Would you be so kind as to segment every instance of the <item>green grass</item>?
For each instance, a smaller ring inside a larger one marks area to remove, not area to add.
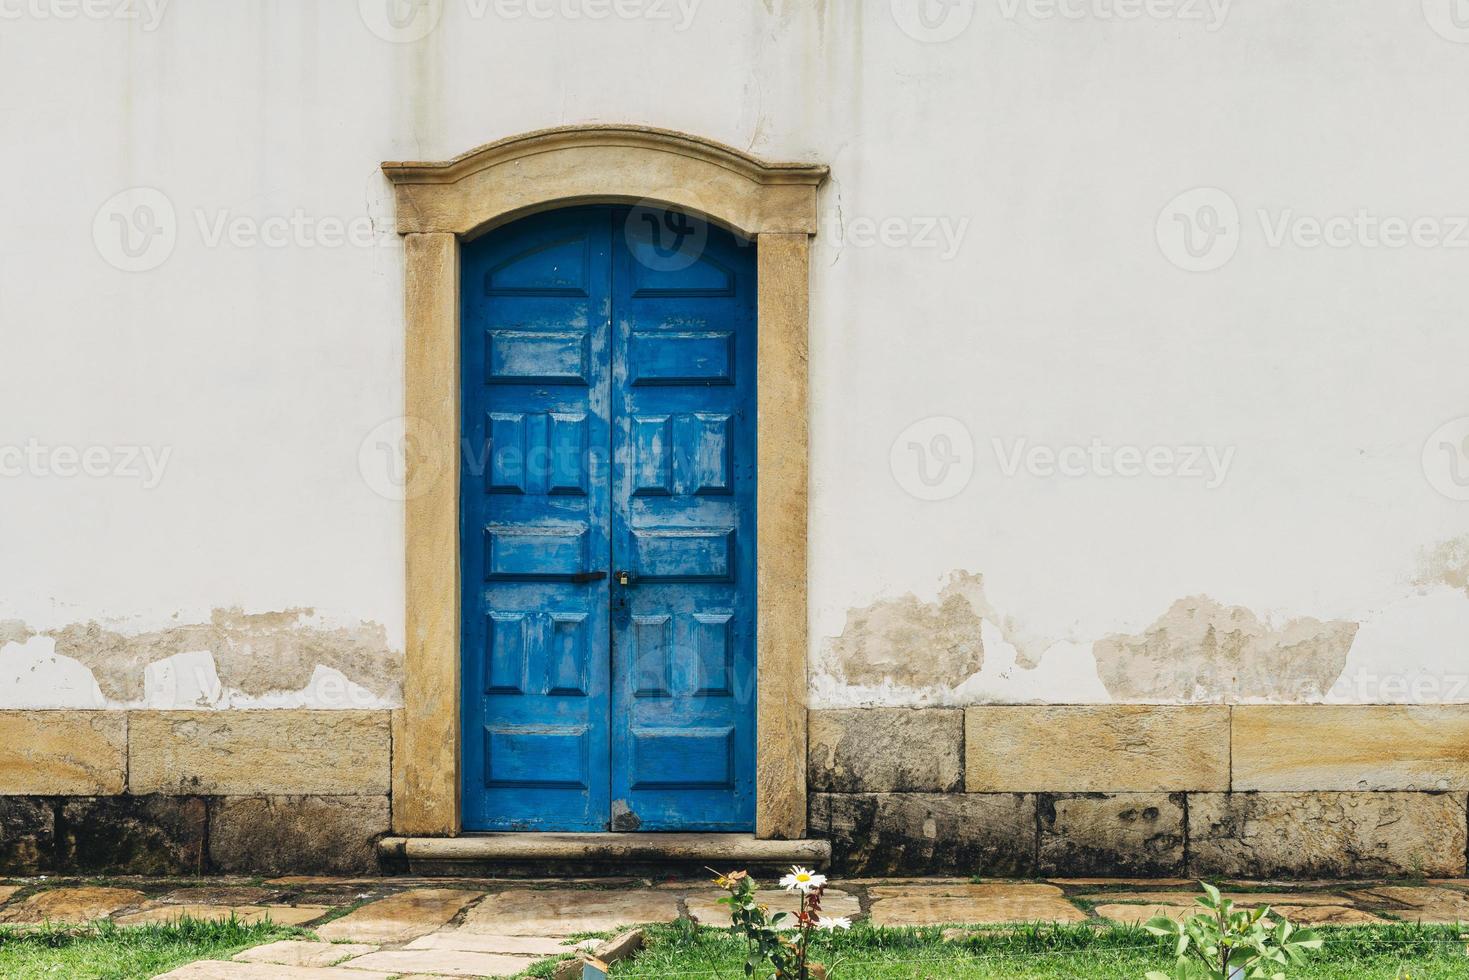
[[[1075,978],[1103,980],[1140,980],[1149,969],[1167,969],[1172,961],[1158,941],[1138,928],[1044,925],[997,929],[961,942],[943,942],[939,928],[880,929],[857,926],[848,932],[821,935],[813,943],[814,957],[831,968],[831,980],[1057,980]],[[1290,980],[1399,980],[1404,976],[1417,980],[1469,979],[1469,958],[1459,927],[1392,925],[1321,929],[1326,944],[1305,969],[1289,973]],[[744,943],[722,930],[676,926],[649,926],[649,947],[639,956],[616,966],[612,975],[623,980],[660,977],[711,980],[743,978]]]
[[[0,976],[8,980],[135,980],[143,980],[195,960],[209,958],[226,958],[246,948],[275,940],[307,935],[303,930],[266,923],[245,924],[235,920],[216,922],[184,918],[171,923],[123,928],[104,920],[88,926],[0,929]]]

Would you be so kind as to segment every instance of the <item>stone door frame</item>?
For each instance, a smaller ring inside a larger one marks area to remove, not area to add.
[[[817,231],[816,193],[829,172],[825,166],[766,162],[732,148],[687,134],[642,127],[591,125],[542,130],[485,145],[443,162],[386,162],[381,168],[394,187],[398,233],[403,236],[405,287],[405,705],[395,716],[392,764],[392,822],[394,833],[407,836],[460,835],[459,332],[459,248],[462,243],[530,213],[582,204],[644,204],[684,209],[754,239],[757,244],[758,385],[756,837],[771,839],[800,839],[806,830],[806,777],[809,242]]]

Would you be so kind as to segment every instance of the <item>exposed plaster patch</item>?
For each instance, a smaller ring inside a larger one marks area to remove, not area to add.
[[[1452,588],[1462,590],[1469,596],[1469,534],[1440,543],[1433,547],[1424,549],[1420,557],[1419,571],[1414,580],[1414,585],[1423,586],[1447,585]]]
[[[1291,620],[1277,629],[1244,607],[1225,606],[1206,595],[1180,599],[1141,635],[1116,634],[1097,641],[1093,649],[1101,679],[1116,700],[1205,701],[1263,699],[1285,702],[1321,699],[1341,675],[1360,624],[1340,620],[1324,622],[1308,617]]]
[[[126,636],[92,621],[42,632],[14,654],[15,646],[6,646],[0,679],[34,660],[33,645],[42,641],[51,660],[27,667],[32,677],[22,707],[55,706],[46,689],[81,669],[98,693],[98,704],[200,707],[302,706],[371,707],[397,702],[401,692],[402,654],[388,645],[385,627],[375,623],[333,627],[312,621],[310,608],[251,614],[235,608],[214,610],[210,623],[183,625]],[[0,638],[13,644],[33,634],[23,624],[6,620],[0,627]],[[42,668],[59,679],[43,681],[34,679]]]
[[[849,611],[842,634],[826,641],[817,659],[815,673],[831,676],[847,684],[923,688],[934,686],[954,687],[980,670],[985,659],[980,622],[988,609],[980,575],[956,571],[932,603],[924,603],[911,593]]]

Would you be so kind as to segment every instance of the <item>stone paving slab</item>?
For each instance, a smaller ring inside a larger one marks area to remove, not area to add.
[[[366,944],[351,944],[288,940],[284,940],[245,950],[232,958],[238,962],[271,964],[306,967],[325,967],[334,965],[344,960],[376,951],[378,947]]]
[[[191,963],[159,976],[154,980],[393,980],[395,974],[382,972],[361,972],[351,973],[335,968],[302,967],[268,964],[206,960]],[[407,980],[400,977],[396,980]]]
[[[344,940],[385,944],[403,943],[439,929],[456,916],[464,907],[482,896],[483,892],[449,888],[415,888],[369,903],[315,930],[320,937],[329,941]]]
[[[1299,906],[1316,905],[1349,906],[1355,904],[1351,898],[1342,894],[1329,894],[1305,892],[1299,893],[1274,892],[1270,893],[1224,892],[1222,896],[1229,899],[1239,906],[1274,905],[1292,905]],[[1196,906],[1197,900],[1203,895],[1202,891],[1154,891],[1132,892],[1091,893],[1078,896],[1084,900],[1095,903],[1123,901],[1173,905]]]
[[[1380,886],[1352,894],[1362,904],[1383,907],[1387,902],[1405,907],[1388,909],[1394,916],[1409,921],[1436,924],[1452,924],[1469,921],[1469,896],[1460,891],[1443,888],[1414,886]]]
[[[20,886],[0,886],[0,905],[2,905],[18,892],[22,890]]]
[[[924,925],[1027,922],[1037,921],[1073,923],[1086,921],[1087,915],[1066,900],[1060,887],[1040,884],[967,884],[940,886],[919,885],[874,887],[868,891],[873,898],[871,920],[874,925]]]
[[[232,916],[247,924],[263,921],[268,918],[275,924],[285,926],[298,926],[320,918],[332,910],[328,906],[230,906],[169,904],[158,905],[116,917],[113,921],[122,926],[134,926],[165,923],[185,917],[206,921],[228,921]]]
[[[1079,877],[1077,878],[1050,878],[1045,880],[1049,883],[1067,887],[1093,888],[1098,887],[1126,887],[1150,889],[1165,889],[1197,887],[1197,882],[1190,879],[1158,879],[1103,877]]]
[[[731,924],[729,907],[718,903],[723,893],[717,890],[692,894],[685,896],[685,906],[691,918],[704,925],[727,927]],[[860,901],[855,895],[838,889],[828,889],[822,896],[822,913],[827,916],[852,918],[861,915]],[[784,922],[789,925],[801,903],[798,894],[772,890],[762,890],[758,896],[760,902],[768,907],[771,913],[786,912],[792,917]]]
[[[468,912],[461,928],[465,932],[506,935],[563,936],[581,932],[609,931],[622,926],[654,922],[670,922],[678,918],[678,895],[650,889],[635,891],[609,891],[558,889],[537,890],[522,888],[496,893]]]
[[[545,957],[554,956],[596,946],[599,940],[591,939],[568,945],[558,937],[522,936],[510,936],[472,933],[450,928],[415,939],[403,948],[410,950],[457,950],[473,952]]]
[[[215,886],[205,885],[178,888],[154,898],[155,902],[172,904],[232,906],[261,905],[271,904],[281,897],[282,889],[276,888],[272,889],[248,886]]]
[[[339,964],[342,971],[373,970],[399,974],[412,973],[462,977],[507,977],[516,975],[532,965],[538,958],[454,950],[405,950],[379,951]],[[338,980],[352,980],[348,976],[339,976]]]
[[[120,909],[146,902],[144,893],[131,889],[83,886],[58,888],[35,893],[17,904],[0,910],[0,924],[37,924],[47,921],[62,924],[78,924],[109,916]]]

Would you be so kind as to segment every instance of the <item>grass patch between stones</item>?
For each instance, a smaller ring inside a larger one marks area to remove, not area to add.
[[[0,976],[10,980],[65,977],[70,980],[142,980],[195,960],[208,958],[225,959],[245,948],[280,939],[310,937],[306,931],[265,922],[246,924],[238,920],[206,921],[184,917],[172,922],[125,928],[105,920],[84,926],[0,927]]]
[[[827,965],[833,980],[915,980],[940,977],[961,980],[1057,980],[1084,977],[1090,980],[1138,980],[1149,970],[1168,970],[1173,963],[1168,948],[1136,926],[1040,925],[989,928],[960,942],[942,940],[942,928],[875,928],[859,925],[846,932],[824,933],[812,940],[813,958]],[[1365,978],[1428,980],[1469,980],[1469,959],[1460,927],[1397,924],[1381,926],[1321,928],[1327,946],[1305,968],[1290,972],[1291,980],[1359,980]],[[707,980],[744,978],[745,943],[723,930],[659,925],[647,927],[648,947],[638,956],[614,967],[612,976],[624,980],[661,977],[700,977]]]

